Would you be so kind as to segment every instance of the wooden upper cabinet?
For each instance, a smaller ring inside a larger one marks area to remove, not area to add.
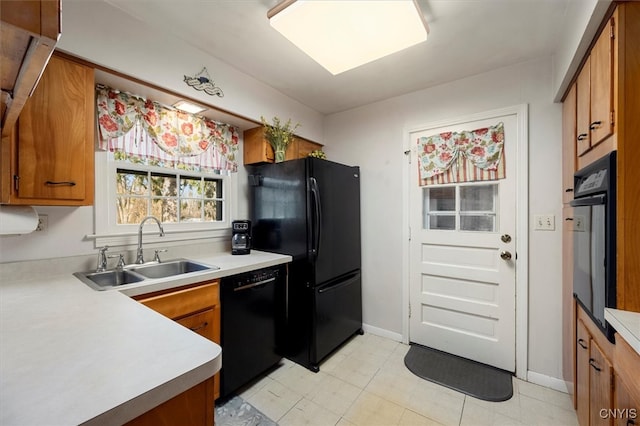
[[[562,140],[562,169],[563,173],[562,186],[562,195],[564,204],[569,203],[573,198],[573,193],[574,177],[576,158],[576,100],[577,86],[573,85],[563,102],[562,111],[562,126],[563,131]]]
[[[2,135],[6,137],[13,127],[25,103],[31,94],[39,79],[54,49],[60,35],[60,0],[3,0],[0,9],[0,33],[1,47],[0,86],[2,90],[0,114],[0,121],[2,125]]]
[[[590,57],[591,99],[590,103],[591,107],[590,122],[589,128],[590,132],[590,143],[591,147],[595,146],[613,134],[614,128],[613,100],[614,46],[614,19],[610,18],[592,49]]]
[[[58,56],[53,56],[34,93],[26,103],[18,120],[16,134],[14,140],[14,154],[11,203],[16,204],[51,205],[93,205],[94,181],[94,70],[86,65]]]
[[[268,163],[273,163],[275,159],[274,151],[270,144],[264,139],[262,126],[244,131],[243,140],[243,144],[244,148],[243,152],[245,165],[251,164]],[[321,150],[323,145],[295,136],[293,141],[287,148],[285,155],[285,160],[304,158],[311,152],[317,150]]]
[[[590,92],[591,88],[590,71],[590,57],[587,58],[582,69],[578,75],[575,86],[576,88],[576,117],[574,120],[576,127],[576,149],[577,155],[581,155],[587,152],[590,148],[590,132],[589,128],[590,124]]]
[[[576,101],[577,105],[576,114],[576,150],[578,156],[582,156],[611,136],[614,132],[614,74],[615,70],[614,61],[614,16],[607,21],[607,22],[595,42],[576,79]],[[594,156],[598,158],[607,152],[598,153]]]

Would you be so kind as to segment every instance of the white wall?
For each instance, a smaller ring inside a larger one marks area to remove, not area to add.
[[[581,0],[568,2],[563,21],[564,25],[561,33],[558,38],[558,45],[557,52],[554,57],[553,85],[555,100],[560,101],[575,74],[611,3],[611,0]]]
[[[529,104],[530,214],[553,214],[556,218],[556,231],[529,231],[529,370],[553,378],[561,378],[562,343],[561,318],[561,106],[553,103],[552,70],[551,57],[504,68],[326,117],[324,130],[327,156],[361,167],[361,185],[363,285],[364,322],[368,325],[400,334],[402,330],[402,280],[402,251],[404,242],[402,238],[402,178],[405,161],[403,151],[404,131],[427,123],[525,103]]]

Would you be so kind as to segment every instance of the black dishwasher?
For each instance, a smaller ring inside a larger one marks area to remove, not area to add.
[[[220,397],[224,398],[278,363],[282,357],[278,353],[278,341],[285,315],[285,307],[287,276],[285,264],[221,278],[221,336],[222,358]]]

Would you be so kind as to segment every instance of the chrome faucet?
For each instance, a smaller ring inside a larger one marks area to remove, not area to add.
[[[146,216],[141,222],[139,226],[138,237],[138,243],[136,260],[135,264],[140,264],[144,263],[142,244],[142,231],[144,223],[148,220],[154,220],[158,226],[160,231],[159,235],[160,237],[164,236],[164,232],[163,227],[160,221],[156,217],[152,216]]]
[[[109,247],[108,246],[104,246],[99,249],[98,260],[96,270],[96,272],[102,272],[106,271],[107,267],[107,258],[106,251],[107,251]]]

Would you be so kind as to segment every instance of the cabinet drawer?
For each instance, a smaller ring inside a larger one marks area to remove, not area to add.
[[[207,310],[178,319],[176,322],[204,337],[215,342],[219,343],[219,336],[214,329],[215,315],[214,309],[207,309]]]
[[[196,312],[205,310],[219,304],[219,292],[218,281],[214,282],[171,292],[148,297],[136,298],[139,302],[152,309],[172,319],[178,319]]]

